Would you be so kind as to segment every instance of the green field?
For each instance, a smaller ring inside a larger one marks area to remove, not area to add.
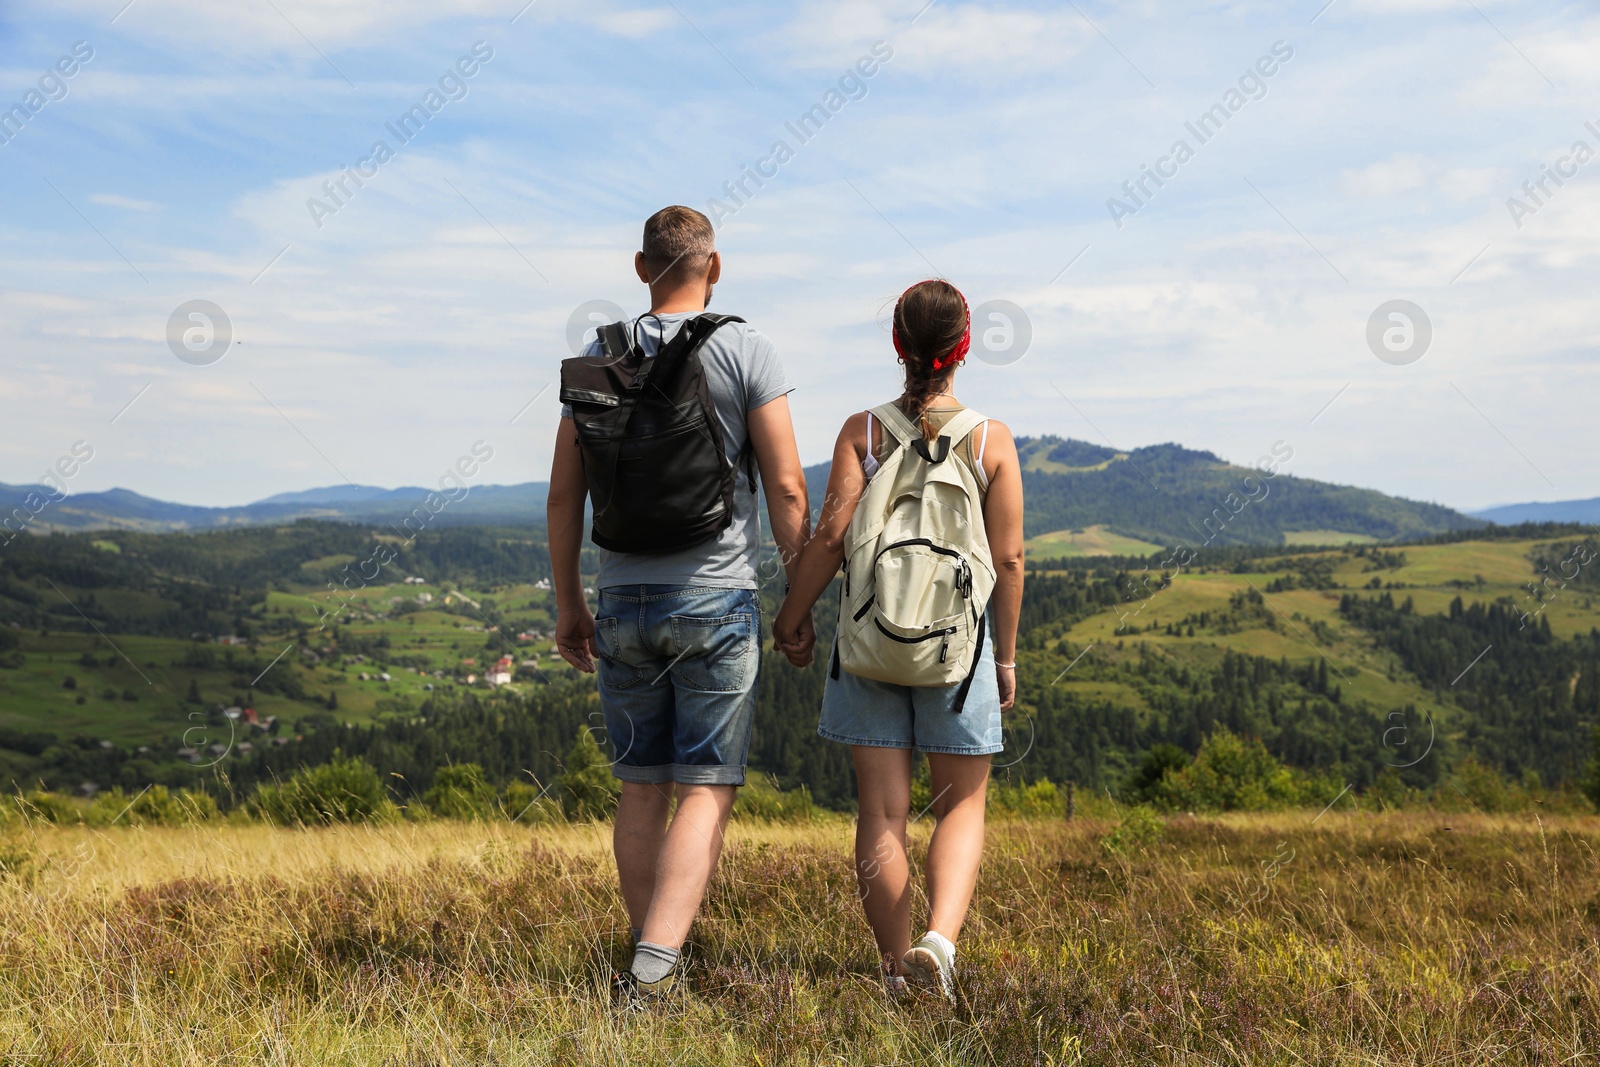
[[[212,714],[221,706],[252,706],[261,720],[275,714],[287,728],[309,711],[333,711],[342,721],[365,722],[391,712],[413,712],[432,692],[485,687],[486,669],[508,655],[525,675],[510,685],[517,690],[532,684],[527,675],[552,677],[572,672],[554,653],[552,594],[529,585],[513,585],[489,591],[455,587],[387,585],[359,590],[340,614],[327,620],[358,647],[388,645],[380,651],[333,657],[330,632],[318,629],[320,597],[313,591],[268,593],[263,607],[266,619],[286,618],[305,627],[274,638],[266,635],[234,648],[214,641],[138,635],[18,631],[25,666],[0,672],[0,729],[50,731],[64,737],[77,735],[127,746],[150,744],[192,731],[191,740],[228,741],[231,731]],[[516,622],[507,633],[490,632],[473,605],[492,597],[503,616]],[[99,591],[98,603],[125,606],[154,598],[140,592]],[[396,603],[427,592],[439,609],[393,614]],[[270,680],[282,672],[294,675],[305,695],[298,700],[275,690]],[[518,633],[538,630],[541,639],[521,642]],[[241,725],[233,731],[240,739],[252,736]],[[222,661],[231,654],[235,667]]]
[[[1390,561],[1402,564],[1372,571],[1372,561],[1336,550],[1260,561],[1259,568],[1246,574],[1200,568],[1178,572],[1169,586],[1129,600],[1059,631],[1070,658],[1088,647],[1087,660],[1104,665],[1135,664],[1142,648],[1186,662],[1212,663],[1222,650],[1298,663],[1325,661],[1346,698],[1386,709],[1409,704],[1435,718],[1461,713],[1402,669],[1397,657],[1339,613],[1340,598],[1351,593],[1373,597],[1375,579],[1398,600],[1409,598],[1418,612],[1443,615],[1458,596],[1466,605],[1510,600],[1536,611],[1526,585],[1535,576],[1529,553],[1548,542],[1529,540],[1405,546],[1394,549]],[[1559,638],[1586,635],[1600,624],[1600,598],[1575,586],[1554,596],[1540,614]],[[1119,695],[1081,665],[1056,683],[1088,699],[1108,700],[1138,715],[1144,703],[1133,694]],[[1295,572],[1272,567],[1283,560],[1317,560],[1333,562],[1330,587],[1269,590],[1275,580]],[[1236,630],[1195,625],[1199,615],[1226,613],[1235,597],[1253,591],[1262,595],[1264,606],[1258,617]]]
[[[1369,544],[1376,543],[1378,539],[1368,535],[1356,533],[1349,533],[1333,530],[1296,530],[1283,533],[1283,543],[1289,547],[1306,546],[1318,546],[1352,544]]]
[[[1030,558],[1047,559],[1063,559],[1081,557],[1118,555],[1123,556],[1144,557],[1163,550],[1163,546],[1114,533],[1103,525],[1093,525],[1080,530],[1064,530],[1040,535],[1025,541],[1025,551]]]

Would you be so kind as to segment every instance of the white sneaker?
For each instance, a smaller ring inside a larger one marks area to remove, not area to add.
[[[912,945],[902,959],[901,968],[907,979],[919,987],[934,991],[951,1003],[955,1003],[955,987],[954,946],[940,934],[930,931]]]

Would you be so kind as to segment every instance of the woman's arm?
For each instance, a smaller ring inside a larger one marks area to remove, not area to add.
[[[1015,664],[1017,634],[1024,577],[1023,560],[1023,494],[1019,459],[1012,434],[1004,424],[990,420],[984,457],[984,468],[990,484],[984,507],[984,517],[991,555],[996,569],[996,583],[991,600],[995,625],[994,654],[997,663]],[[1014,705],[1016,690],[1015,669],[997,668],[1002,710],[1008,710]]]
[[[844,558],[845,539],[850,522],[867,484],[862,468],[866,444],[866,414],[860,412],[846,422],[836,441],[829,481],[817,527],[789,572],[790,588],[774,625],[775,644],[799,667],[809,663],[816,635],[802,635],[802,624],[837,573]]]

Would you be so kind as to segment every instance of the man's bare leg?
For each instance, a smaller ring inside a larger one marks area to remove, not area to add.
[[[737,786],[681,784],[677,785],[678,807],[665,833],[653,879],[654,891],[643,924],[643,942],[675,950],[680,948],[699,909],[722,848],[724,833],[737,791]]]
[[[623,782],[612,836],[621,889],[632,929],[642,929],[655,891],[658,866],[666,833],[672,788],[670,784],[643,784]]]

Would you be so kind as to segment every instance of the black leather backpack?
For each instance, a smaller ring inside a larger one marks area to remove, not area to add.
[[[564,359],[561,372],[561,400],[570,406],[577,429],[593,513],[592,540],[598,547],[622,553],[659,554],[681,551],[717,536],[732,524],[736,481],[742,468],[754,493],[756,486],[753,452],[748,439],[736,462],[729,461],[698,351],[716,330],[727,323],[745,321],[735,316],[704,314],[691,319],[652,357],[647,357],[620,321],[600,328],[601,356]]]

